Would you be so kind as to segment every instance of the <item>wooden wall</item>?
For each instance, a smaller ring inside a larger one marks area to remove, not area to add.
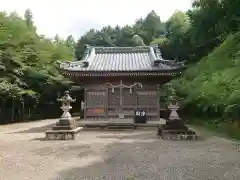
[[[159,98],[158,86],[155,84],[144,82],[142,88],[138,86],[133,87],[131,93],[129,88],[115,88],[113,93],[111,87],[107,85],[102,85],[107,82],[102,82],[98,82],[92,83],[85,86],[85,118],[92,119],[119,118],[119,114],[124,115],[124,118],[134,118],[134,110],[140,109],[146,111],[148,120],[159,120],[160,115],[159,114]],[[134,84],[134,81],[122,81],[122,84],[129,85]],[[108,83],[115,85],[119,85],[121,81],[113,81]]]

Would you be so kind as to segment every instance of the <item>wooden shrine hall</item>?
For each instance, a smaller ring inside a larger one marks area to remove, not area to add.
[[[84,88],[84,120],[90,122],[111,121],[116,120],[124,122],[125,119],[133,121],[136,115],[145,116],[145,122],[158,121],[160,120],[160,87],[180,74],[184,67],[183,63],[178,62],[171,60],[164,60],[157,45],[153,45],[151,46],[125,47],[99,47],[87,46],[83,58],[79,61],[75,61],[60,63],[60,69],[63,75],[70,77],[75,84]]]

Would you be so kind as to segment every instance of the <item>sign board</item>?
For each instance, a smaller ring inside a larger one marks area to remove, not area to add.
[[[134,119],[135,123],[146,123],[147,118],[147,114],[146,111],[142,110],[136,110],[134,111],[135,115],[134,113]]]
[[[88,114],[96,114],[94,115],[99,114],[104,114],[105,112],[104,108],[90,108],[87,110]]]

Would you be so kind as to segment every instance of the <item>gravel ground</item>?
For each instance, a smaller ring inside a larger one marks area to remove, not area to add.
[[[0,180],[240,180],[240,149],[237,143],[216,137],[210,137],[205,140],[199,141],[165,141],[158,138],[155,130],[139,130],[132,132],[82,131],[74,141],[43,141],[44,131],[50,128],[56,120],[46,120],[33,123],[29,123],[0,126]]]

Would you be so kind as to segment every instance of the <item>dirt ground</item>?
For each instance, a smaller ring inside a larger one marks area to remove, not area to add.
[[[141,130],[121,132],[92,131],[81,131],[74,141],[43,141],[44,134],[45,130],[49,129],[56,120],[46,120],[35,122],[0,126],[0,180],[240,180],[240,148],[237,143],[217,137],[210,137],[204,140],[194,141],[179,141],[161,140],[156,134],[156,130]]]

